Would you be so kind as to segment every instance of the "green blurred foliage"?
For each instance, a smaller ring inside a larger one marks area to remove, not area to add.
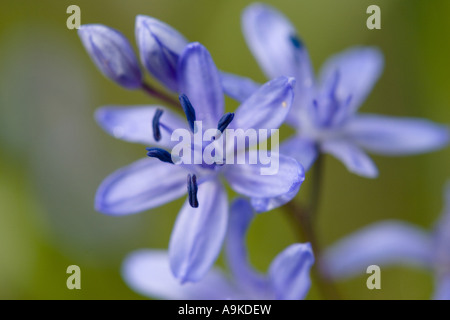
[[[121,89],[98,72],[82,47],[75,30],[66,29],[67,5],[80,5],[82,23],[102,23],[120,30],[134,43],[134,20],[137,14],[146,14],[166,22],[182,32],[189,40],[202,42],[209,49],[219,69],[250,77],[261,82],[266,80],[247,47],[241,34],[240,17],[242,10],[253,1],[234,0],[60,1],[5,0],[0,13],[0,149],[0,299],[142,299],[124,284],[120,275],[121,262],[128,252],[138,248],[166,248],[174,221],[183,199],[150,211],[124,217],[108,217],[93,210],[94,193],[101,180],[118,168],[144,156],[144,147],[116,140],[104,133],[94,122],[93,113],[98,106],[109,105],[160,104],[142,93]],[[354,45],[376,45],[383,51],[386,61],[384,73],[361,110],[365,112],[422,117],[445,123],[450,123],[450,85],[449,1],[391,0],[284,0],[266,2],[275,6],[290,18],[308,47],[316,72],[327,56]],[[402,219],[430,229],[440,212],[442,205],[442,187],[450,175],[449,148],[431,154],[396,158],[374,157],[381,174],[375,181],[351,175],[337,160],[327,157],[320,211],[316,221],[320,242],[324,246],[368,224],[383,219]],[[419,270],[398,267],[382,269],[382,290],[368,290],[365,285],[366,274],[338,284],[344,298],[355,299],[428,299],[433,289],[432,275]],[[280,209],[259,215],[249,231],[248,240],[251,262],[263,272],[276,254],[296,239],[294,231]],[[379,5],[382,13],[382,30],[366,29],[366,8],[373,3]],[[71,263],[81,267],[81,290],[68,290],[66,269]],[[306,181],[295,201],[307,201],[310,184]],[[314,283],[308,298],[321,299]],[[227,98],[227,109],[233,110],[238,104]]]

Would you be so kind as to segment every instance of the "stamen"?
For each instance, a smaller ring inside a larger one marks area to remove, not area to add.
[[[299,38],[296,34],[291,34],[293,35],[290,35],[289,39],[293,45],[296,49],[300,49],[302,47],[302,43]]]
[[[147,156],[152,157],[158,158],[160,161],[169,163],[174,164],[174,163],[172,160],[171,154],[167,151],[163,149],[159,148],[146,148],[147,152],[148,150]]]
[[[234,113],[225,113],[221,118],[218,123],[218,130],[223,133],[223,132],[228,126],[231,123],[234,118]]]
[[[179,100],[184,111],[191,130],[191,131],[195,133],[194,129],[194,123],[196,119],[195,110],[190,102],[188,98],[184,93],[179,96]]]
[[[196,176],[194,173],[192,176],[189,174],[188,173],[187,180],[187,185],[188,193],[189,205],[190,203],[191,207],[196,208],[199,206],[197,196],[198,187],[197,182]]]
[[[163,113],[163,110],[158,108],[155,113],[153,119],[152,124],[153,132],[153,136],[156,142],[161,140],[160,121],[159,123],[160,118]]]

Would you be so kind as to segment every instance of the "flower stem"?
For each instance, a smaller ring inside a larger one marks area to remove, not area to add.
[[[327,275],[326,267],[321,259],[321,247],[317,238],[313,223],[316,219],[318,211],[319,205],[323,164],[323,159],[321,155],[319,155],[315,165],[312,178],[311,199],[308,208],[299,205],[293,201],[289,202],[284,206],[286,214],[293,222],[300,240],[310,242],[316,259],[316,263],[312,269],[312,276],[315,280],[322,295],[326,299],[331,300],[335,300],[339,299],[339,295],[333,282]]]
[[[168,103],[172,106],[177,108],[181,108],[180,102],[174,99],[170,96],[162,92],[157,90],[149,84],[145,82],[142,85],[142,89],[148,94],[158,99]]]

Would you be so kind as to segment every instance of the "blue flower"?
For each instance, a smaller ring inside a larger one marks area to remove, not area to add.
[[[181,128],[195,132],[194,121],[202,121],[202,129],[216,128],[223,129],[227,126],[237,129],[277,129],[286,117],[293,99],[293,78],[278,77],[264,85],[241,105],[232,116],[224,113],[224,100],[218,72],[208,51],[201,44],[193,43],[188,45],[180,56],[177,66],[178,88],[182,94],[180,100],[186,115],[188,124],[177,115],[162,107],[156,106],[130,107],[103,107],[97,111],[96,118],[101,127],[117,138],[127,141],[157,146],[149,149],[148,156],[160,159],[143,159],[117,171],[106,178],[97,190],[95,205],[98,211],[112,215],[125,215],[153,208],[178,198],[188,193],[188,198],[177,218],[169,245],[170,264],[173,274],[182,282],[199,281],[211,267],[218,255],[226,232],[228,212],[227,196],[221,180],[226,180],[234,191],[249,197],[280,197],[298,190],[304,178],[303,167],[294,159],[279,154],[279,169],[276,175],[260,175],[260,169],[266,166],[262,164],[188,164],[174,165],[167,149],[171,151],[176,143],[170,138],[175,129]],[[251,156],[255,151],[248,151],[246,155]]]
[[[177,68],[178,60],[188,42],[184,36],[170,26],[154,18],[142,15],[138,15],[136,19],[135,29],[136,39],[142,63],[149,72],[166,87],[171,90],[177,92],[179,92],[177,74]]]
[[[80,27],[78,34],[83,44],[91,58],[101,72],[108,78],[122,86],[129,89],[137,89],[142,87],[142,75],[137,58],[129,42],[121,33],[116,30],[106,26],[98,24],[88,24]]]
[[[444,147],[449,141],[449,128],[421,119],[391,117],[357,113],[358,109],[372,89],[380,75],[384,64],[382,55],[377,49],[370,47],[354,47],[332,57],[326,62],[320,73],[319,78],[315,79],[307,50],[291,23],[279,12],[267,5],[253,4],[245,9],[242,19],[243,31],[247,44],[261,67],[268,78],[273,78],[281,75],[295,77],[296,81],[294,102],[286,121],[297,129],[297,134],[280,145],[280,152],[295,157],[308,170],[315,160],[319,152],[328,153],[340,160],[352,172],[365,177],[376,177],[378,173],[376,166],[364,150],[381,155],[404,155],[425,152]],[[229,94],[239,100],[243,100],[259,86],[249,79],[238,79],[230,74]]]
[[[148,72],[154,76],[159,82],[172,91],[176,92],[180,92],[178,83],[177,66],[180,56],[188,42],[184,35],[165,23],[151,17],[143,15],[139,15],[136,19],[135,31],[137,44],[142,64],[144,65]],[[219,76],[224,93],[232,97],[241,101],[245,100],[259,88],[259,84],[254,83],[252,80],[229,73],[219,71]]]
[[[261,299],[271,299],[296,300],[305,298],[311,285],[309,271],[315,259],[309,243],[302,244],[300,243],[292,244],[275,257],[270,266],[267,275],[255,271],[249,264],[245,242],[246,231],[255,215],[249,203],[243,199],[238,199],[231,205],[228,233],[226,239],[226,256],[232,277],[231,281],[219,268],[212,268],[202,281],[181,285],[171,274],[169,266],[169,257],[166,251],[144,249],[133,252],[125,259],[122,269],[122,275],[127,284],[137,292],[149,297],[164,299],[188,300]]]
[[[408,223],[400,221],[385,221],[376,223],[348,236],[329,247],[323,254],[324,265],[328,266],[327,273],[334,278],[345,278],[360,273],[365,273],[367,267],[371,265],[385,266],[394,265],[409,265],[427,269],[435,273],[435,288],[434,299],[450,300],[450,181],[446,187],[444,196],[446,204],[442,215],[435,225],[431,233]]]

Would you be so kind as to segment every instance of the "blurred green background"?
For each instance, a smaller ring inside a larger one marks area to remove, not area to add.
[[[0,299],[144,299],[127,287],[120,276],[121,263],[126,254],[137,248],[167,248],[172,226],[184,199],[143,213],[122,217],[106,216],[93,210],[93,199],[99,183],[111,172],[145,155],[144,146],[126,143],[110,137],[96,125],[92,115],[97,107],[109,104],[124,105],[160,103],[139,92],[127,91],[103,77],[88,57],[75,31],[66,29],[66,8],[73,3],[81,7],[81,24],[101,23],[121,30],[134,44],[134,21],[137,14],[150,15],[172,25],[192,41],[198,41],[208,47],[219,69],[251,77],[262,83],[265,79],[247,47],[241,34],[240,17],[242,10],[253,1],[231,0],[64,1],[60,0],[19,1],[2,1],[0,43]],[[268,1],[291,19],[308,48],[316,71],[328,56],[353,45],[375,45],[383,51],[386,61],[384,73],[361,110],[365,112],[421,117],[450,124],[450,42],[449,1],[379,0],[280,0]],[[352,175],[335,159],[326,157],[323,191],[317,225],[320,242],[325,246],[359,228],[381,219],[397,218],[430,228],[441,212],[443,184],[450,176],[450,148],[429,154],[399,158],[373,157],[380,170],[380,177],[372,181]],[[429,299],[433,289],[433,277],[427,272],[410,268],[382,268],[382,290],[366,289],[366,274],[338,284],[342,297],[350,299]],[[257,217],[248,234],[251,262],[264,272],[274,256],[296,239],[293,230],[280,209]],[[366,29],[366,9],[372,3],[381,7],[382,30]],[[81,290],[68,290],[66,268],[73,263],[81,267]],[[308,198],[307,181],[297,197],[299,202]],[[308,298],[321,299],[314,283]],[[229,99],[227,108],[232,110],[238,105]]]

